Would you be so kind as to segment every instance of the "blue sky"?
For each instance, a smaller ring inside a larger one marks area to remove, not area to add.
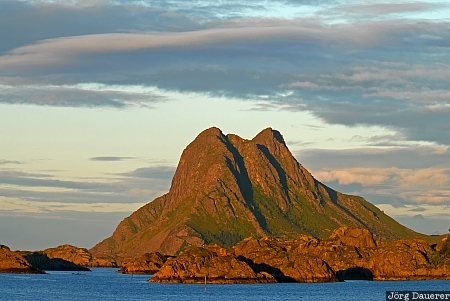
[[[119,221],[140,206],[166,191],[183,148],[202,130],[216,125],[226,132],[250,138],[269,125],[281,131],[295,157],[320,180],[338,190],[363,196],[406,225],[425,233],[443,233],[449,228],[450,207],[450,6],[444,1],[245,1],[82,1],[24,1],[2,0],[0,7],[0,239],[13,248],[36,249],[67,243],[89,247],[110,234]]]

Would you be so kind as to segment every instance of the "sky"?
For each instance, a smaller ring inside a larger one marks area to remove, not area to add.
[[[281,131],[293,155],[319,180],[339,191],[362,196],[408,227],[427,234],[446,233],[450,227],[450,7],[447,1],[257,0],[242,1],[120,0],[0,0],[0,243],[15,249],[37,250],[66,243],[89,248],[110,235],[120,221],[142,205],[167,192],[182,150],[202,130],[214,126],[250,139],[267,126]]]

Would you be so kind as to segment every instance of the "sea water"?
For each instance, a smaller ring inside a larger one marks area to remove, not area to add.
[[[117,269],[93,269],[92,272],[49,272],[45,275],[23,274],[0,274],[0,300],[94,300],[191,300],[234,301],[243,300],[247,301],[258,300],[312,300],[316,301],[329,300],[385,300],[385,291],[406,291],[410,290],[435,291],[441,290],[450,291],[450,281],[351,281],[335,283],[316,283],[310,284],[298,283],[280,284],[226,285],[210,284],[206,285],[166,284],[148,283],[149,275],[125,275],[117,273]]]

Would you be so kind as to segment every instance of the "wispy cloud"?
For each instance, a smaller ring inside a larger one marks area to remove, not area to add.
[[[317,179],[340,191],[363,196],[370,201],[377,204],[386,203],[393,204],[397,206],[408,204],[416,206],[420,204],[450,204],[450,158],[450,154],[446,147],[430,145],[405,145],[400,147],[396,146],[388,146],[339,150],[311,149],[298,152],[296,156],[301,163],[310,170]],[[373,142],[377,143],[378,139],[385,139],[377,136]]]
[[[50,201],[46,202],[36,201],[29,201],[16,198],[8,198],[0,196],[0,211],[13,212],[18,212],[30,214],[39,213],[64,212],[87,212],[106,213],[129,212],[134,211],[146,204],[144,203],[78,203],[58,202]]]
[[[440,10],[449,8],[448,4],[445,4],[441,2],[427,2],[423,1],[409,2],[403,2],[400,1],[396,2],[372,3],[369,2],[365,3],[348,3],[340,4],[324,10],[322,14],[333,16],[334,19],[339,17],[347,19],[354,19],[375,18],[380,19],[393,17],[389,15],[397,15],[394,17],[408,17],[412,13],[424,13],[429,11]]]
[[[399,196],[404,199],[404,202],[429,203],[443,203],[450,204],[450,192],[447,188],[450,184],[450,169],[438,168],[412,169],[386,168],[348,168],[350,169],[324,170],[315,173],[315,176],[320,180],[327,182],[336,182],[341,185],[345,185],[358,184],[367,191],[372,191],[386,197],[393,195]]]
[[[150,178],[164,179],[171,180],[175,172],[175,167],[173,166],[158,165],[160,166],[155,166],[149,167],[139,168],[131,172],[126,173],[122,173],[121,175],[129,177],[138,178]]]
[[[417,217],[419,211],[422,218],[427,217],[427,218],[440,217],[448,217],[450,210],[450,205],[432,205],[428,204],[418,205],[412,205],[394,206],[391,204],[378,204],[377,207],[384,211],[391,216],[398,217],[402,217],[406,216],[411,217]]]
[[[140,168],[124,173],[110,175],[106,175],[101,179],[62,179],[56,175],[48,174],[32,173],[8,169],[0,170],[0,196],[11,198],[16,197],[28,201],[80,203],[128,203],[148,201],[167,192],[175,169],[171,166],[152,166]]]
[[[111,156],[102,156],[98,157],[93,157],[88,159],[92,161],[109,162],[124,161],[128,160],[135,159],[135,157],[129,157]]]
[[[351,42],[355,44],[367,43],[371,40],[376,40],[381,36],[376,34],[366,37],[360,29],[345,28],[346,31],[350,31],[353,33],[339,36],[334,35],[338,29],[327,28],[323,27],[299,26],[302,24],[280,25],[271,24],[271,26],[209,29],[180,33],[168,32],[164,33],[134,34],[117,33],[77,36],[46,40],[38,43],[17,48],[0,58],[0,66],[6,70],[14,68],[28,68],[58,65],[69,65],[82,62],[79,55],[115,53],[170,47],[184,47],[215,46],[219,44],[226,44],[242,41],[251,41],[255,42],[276,37],[284,39],[301,38],[313,38],[325,39],[340,43]],[[383,26],[377,29],[382,30]]]
[[[3,184],[32,187],[47,187],[62,188],[82,190],[97,190],[101,186],[105,187],[106,186],[112,188],[113,184],[88,182],[65,180],[55,179],[49,175],[41,174],[28,173],[19,171],[11,170],[0,170],[0,183]]]
[[[243,23],[230,23],[223,27],[181,32],[135,33],[113,33],[73,36],[43,40],[37,43],[16,48],[0,58],[0,66],[5,69],[22,68],[26,67],[28,69],[39,66],[70,65],[75,62],[82,63],[80,56],[86,55],[122,53],[132,51],[183,47],[190,51],[203,49],[207,47],[218,49],[218,46],[227,47],[242,43],[248,48],[261,46],[261,43],[279,44],[300,45],[312,42],[311,46],[320,47],[322,42],[331,45],[348,48],[364,48],[376,46],[388,42],[394,42],[398,36],[407,36],[427,30],[428,36],[419,35],[413,43],[424,41],[438,43],[441,39],[444,30],[448,29],[448,24],[443,23],[439,24],[431,23],[418,24],[398,21],[368,22],[355,25],[351,24],[327,25],[320,22],[299,20],[295,21],[271,20],[261,20],[261,22]],[[270,48],[264,51],[275,51]],[[399,45],[405,42],[397,41]]]
[[[333,169],[365,167],[372,168],[387,168],[394,167],[402,169],[421,169],[438,166],[442,167],[449,166],[450,158],[450,152],[446,146],[426,145],[405,145],[401,147],[374,147],[369,144],[367,148],[345,149],[304,149],[294,154],[297,159],[311,169],[317,171],[323,168]],[[369,142],[378,146],[379,142],[377,140]]]
[[[2,84],[0,80],[0,103],[15,104],[29,104],[64,107],[106,107],[121,108],[129,106],[138,106],[150,108],[156,103],[166,100],[166,97],[160,94],[157,89],[150,87],[145,88],[141,86],[131,85],[103,85],[89,83],[72,85],[62,84],[63,85],[33,84]]]
[[[0,160],[0,165],[15,164],[23,164],[23,162],[15,160]]]
[[[0,3],[0,36],[3,41],[0,45],[0,53],[24,45],[33,43],[39,40],[59,37],[118,32],[157,31],[165,30],[176,31],[200,28],[199,23],[193,18],[180,12],[170,11],[152,6],[140,5],[138,1],[128,1],[121,4],[116,1],[26,1],[3,0]]]

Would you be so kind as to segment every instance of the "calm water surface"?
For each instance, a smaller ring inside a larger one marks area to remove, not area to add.
[[[254,285],[207,285],[205,290],[205,285],[154,284],[145,282],[150,277],[146,275],[124,275],[116,273],[116,269],[93,269],[93,272],[51,272],[45,275],[32,275],[0,274],[0,300],[156,300],[202,300],[233,301],[244,300],[248,301],[257,300],[313,300],[317,301],[328,300],[385,300],[385,290],[443,290],[450,291],[450,281],[388,281],[384,282],[356,281],[338,283],[310,284],[276,284]]]

